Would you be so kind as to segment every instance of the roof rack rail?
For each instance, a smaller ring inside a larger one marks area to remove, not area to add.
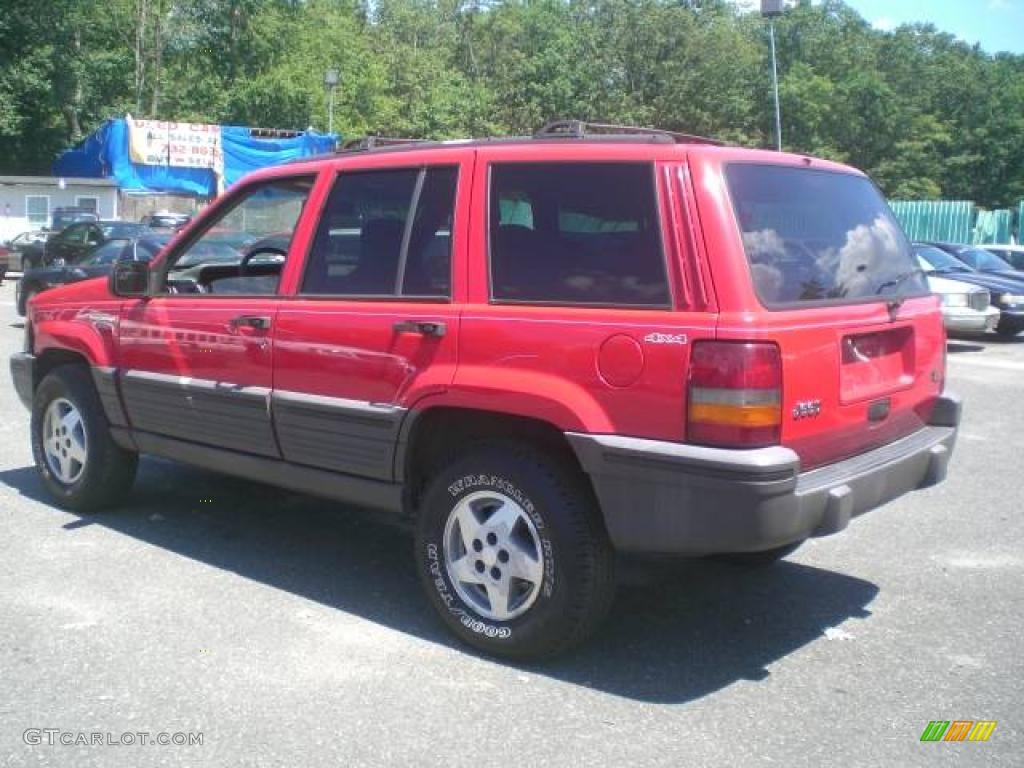
[[[336,151],[339,152],[349,152],[366,151],[378,148],[411,144],[432,143],[432,140],[424,139],[389,137],[375,136],[371,135],[344,141]]]
[[[554,138],[581,139],[590,136],[625,136],[634,135],[656,137],[662,137],[678,143],[696,143],[723,146],[724,142],[706,137],[661,129],[610,124],[594,123],[574,119],[549,122],[532,136],[536,139]]]

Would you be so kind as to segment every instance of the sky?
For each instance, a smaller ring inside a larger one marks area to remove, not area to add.
[[[986,52],[993,53],[1004,51],[1024,54],[1024,0],[844,0],[877,29],[888,30],[905,23],[922,22],[934,24],[939,30],[950,33],[971,44],[979,43]],[[759,0],[737,0],[740,6],[759,7]]]
[[[948,32],[972,44],[979,43],[984,50],[990,53],[1005,51],[1024,54],[1024,0],[845,0],[876,28],[887,30],[904,23],[917,22],[930,22],[942,31]]]

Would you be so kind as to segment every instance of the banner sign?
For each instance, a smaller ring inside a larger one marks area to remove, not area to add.
[[[223,161],[221,126],[217,125],[183,123],[148,120],[136,120],[127,114],[129,153],[131,162],[146,165],[163,165],[175,167],[200,168],[211,168],[218,176],[222,175]]]

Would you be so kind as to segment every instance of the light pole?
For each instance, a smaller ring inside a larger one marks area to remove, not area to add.
[[[326,71],[324,77],[324,86],[329,90],[328,121],[328,134],[333,133],[333,116],[335,91],[339,82],[339,70],[332,68]]]
[[[774,26],[774,18],[782,15],[784,10],[784,0],[761,0],[761,15],[768,19],[774,102],[774,114],[776,145],[778,151],[782,151],[781,117],[779,95]]]

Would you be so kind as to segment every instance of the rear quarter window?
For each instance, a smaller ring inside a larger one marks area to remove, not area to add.
[[[927,282],[915,260],[908,241],[876,187],[867,178],[847,173],[773,165],[733,164],[726,167],[725,174],[755,289],[762,303],[768,307],[800,305],[807,303],[869,301],[900,296],[927,295]]]

